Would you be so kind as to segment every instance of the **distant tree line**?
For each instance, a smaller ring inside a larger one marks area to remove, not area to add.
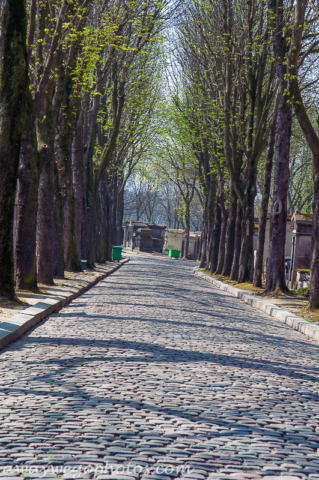
[[[166,181],[158,183],[157,179],[152,178],[146,179],[135,176],[128,181],[124,194],[124,219],[129,220],[133,220],[164,225],[168,228],[175,229],[185,229],[185,221],[183,204],[183,200],[175,185],[172,182]],[[201,231],[202,225],[202,207],[199,197],[195,195],[191,204],[190,215],[190,231]]]

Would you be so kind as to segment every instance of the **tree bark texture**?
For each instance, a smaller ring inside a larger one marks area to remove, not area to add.
[[[105,184],[101,181],[98,186],[98,194],[95,205],[96,205],[96,228],[95,232],[96,234],[95,241],[96,259],[98,263],[102,263],[106,260],[105,255],[105,232],[108,230],[106,225],[109,220],[105,213],[105,205],[107,201],[107,193]]]
[[[89,185],[89,180],[87,183],[87,201],[86,224],[86,236],[83,240],[83,244],[85,241],[85,249],[86,251],[85,258],[88,262],[88,267],[93,269],[96,260],[95,249],[95,238],[96,220],[95,201],[92,190]]]
[[[273,118],[269,135],[267,155],[265,165],[265,171],[263,195],[260,209],[258,237],[256,257],[255,263],[253,285],[260,288],[262,287],[263,260],[264,254],[265,238],[267,221],[269,200],[270,196],[272,169],[276,134],[277,118],[278,108],[276,107],[275,113]],[[275,103],[278,107],[278,102]]]
[[[210,157],[208,153],[208,149],[206,147],[199,155],[200,164],[201,166],[200,171],[202,172],[201,177],[201,181],[203,185],[204,199],[205,197],[203,216],[202,226],[201,243],[201,249],[200,264],[199,268],[208,268],[210,263],[210,258],[209,253],[211,248],[211,244],[210,233],[213,227],[210,219],[210,215],[214,206],[214,201],[212,201],[212,181],[216,183],[216,176],[210,173]]]
[[[239,201],[238,203],[237,201],[236,223],[235,229],[234,252],[232,266],[230,276],[230,280],[237,281],[238,281],[239,269],[239,263],[241,247],[241,240],[242,218],[242,208]]]
[[[124,209],[124,188],[121,188],[118,193],[117,206],[116,230],[117,236],[117,245],[121,245],[122,243],[122,231],[123,227]]]
[[[206,247],[207,251],[206,253],[207,263],[207,269],[210,270],[212,265],[210,264],[212,256],[212,251],[214,240],[214,235],[215,213],[215,203],[217,191],[217,179],[216,174],[211,173],[208,178],[209,178],[209,192],[208,207],[207,230],[207,243]]]
[[[107,261],[111,261],[112,248],[111,227],[112,218],[111,216],[112,210],[111,195],[110,188],[107,188],[107,193],[106,197],[105,210],[106,220],[104,233],[105,241],[105,260]]]
[[[53,104],[53,81],[51,81],[47,87],[46,93],[44,96],[42,105],[38,115],[36,126],[37,128],[37,138],[38,150],[42,167],[39,183],[38,200],[37,242],[38,246],[38,260],[37,264],[38,276],[38,282],[44,284],[53,285],[53,216],[54,194],[54,164],[55,160],[54,155],[54,122],[55,118]]]
[[[201,242],[201,250],[200,263],[199,268],[203,269],[205,266],[207,258],[206,253],[207,255],[207,240],[208,216],[208,197],[206,197],[205,201],[205,205],[203,215],[202,225]]]
[[[96,260],[95,244],[96,228],[96,211],[94,185],[95,182],[93,170],[93,166],[94,144],[97,131],[97,127],[96,118],[94,117],[90,122],[90,134],[85,149],[85,161],[86,183],[86,217],[85,224],[86,228],[83,232],[82,244],[85,248],[85,254],[84,256],[88,263],[87,265],[89,268],[93,268]],[[96,96],[94,100],[94,110],[97,116],[97,111],[99,103],[99,96]]]
[[[277,21],[276,30],[273,36],[273,47],[276,64],[276,71],[278,79],[278,99],[279,103],[277,124],[275,154],[275,167],[274,182],[273,203],[271,211],[270,226],[270,237],[269,252],[267,261],[266,278],[266,287],[265,292],[270,292],[280,290],[284,291],[287,290],[285,279],[285,251],[287,216],[287,196],[289,181],[289,175],[290,145],[292,125],[292,105],[289,96],[286,95],[288,87],[286,76],[287,72],[286,61],[286,45],[282,30],[283,26],[283,0],[278,0],[277,5],[276,17]]]
[[[64,255],[63,232],[63,218],[62,195],[61,190],[59,182],[58,167],[56,162],[54,162],[54,198],[53,221],[53,274],[54,278],[64,279]]]
[[[78,253],[78,248],[76,236],[75,217],[76,208],[75,203],[73,183],[72,158],[72,139],[69,116],[63,113],[68,110],[68,105],[60,111],[60,116],[61,129],[56,144],[61,189],[62,193],[63,207],[63,223],[64,245],[64,261],[66,270],[77,272],[82,271],[82,269]],[[81,176],[81,172],[74,174]],[[76,163],[76,167],[80,166]],[[67,100],[65,99],[66,105]]]
[[[103,237],[103,257],[104,261],[110,261],[111,259],[112,242],[111,233],[111,227],[113,222],[112,211],[112,189],[113,183],[112,176],[107,174],[107,172],[103,172],[99,186],[99,192],[101,217],[100,218],[101,230]]]
[[[72,144],[72,164],[73,182],[75,202],[75,225],[77,253],[79,259],[84,259],[82,251],[83,247],[82,242],[83,235],[82,230],[85,229],[86,215],[86,191],[84,167],[83,145],[81,133],[81,125],[78,124],[77,132]]]
[[[213,232],[213,241],[211,255],[210,267],[210,271],[213,273],[216,271],[218,262],[218,257],[220,241],[221,233],[222,218],[221,209],[218,200],[217,196],[215,199],[215,218]]]
[[[36,247],[37,218],[38,204],[38,192],[40,171],[39,158],[37,147],[36,133],[34,123],[27,120],[21,142],[21,147],[18,177],[19,179],[17,201],[17,218],[15,242],[15,283],[17,288],[32,291],[37,290],[37,270]],[[27,110],[29,119],[33,117],[32,112],[31,100],[29,98]]]
[[[2,6],[1,18],[0,59],[0,178],[0,295],[9,298],[15,298],[14,283],[13,236],[13,229],[14,207],[18,170],[21,139],[24,127],[25,106],[28,82],[27,75],[28,64],[26,47],[27,21],[25,0],[7,0]]]
[[[309,292],[309,308],[319,308],[319,167],[318,169],[319,161],[319,154],[314,163],[314,199],[313,212],[312,243],[311,275],[310,287]]]
[[[216,271],[211,273],[215,273],[219,275],[222,273],[223,266],[224,264],[225,252],[225,248],[226,234],[228,218],[228,213],[226,209],[224,208],[222,212],[222,222],[220,240],[219,245],[218,258],[218,262],[217,266]]]
[[[118,239],[116,225],[117,227],[117,212],[118,204],[117,206],[118,196],[118,184],[117,171],[114,171],[112,177],[111,201],[111,241],[112,245],[121,245],[117,243],[117,237]]]
[[[222,273],[223,276],[229,276],[231,271],[233,259],[234,252],[235,236],[236,220],[237,204],[237,197],[235,192],[233,188],[231,190],[231,199],[230,203],[228,220],[227,224],[226,239],[226,243],[224,263]]]
[[[311,273],[310,277],[309,304],[309,308],[319,308],[319,137],[306,110],[300,90],[298,78],[298,70],[299,58],[302,47],[303,35],[306,11],[308,6],[307,2],[300,0],[295,0],[295,14],[290,53],[291,57],[290,72],[291,72],[290,83],[290,93],[293,100],[294,108],[295,113],[312,153],[313,159],[313,170],[314,194],[313,215],[312,246]]]
[[[184,259],[187,260],[188,258],[189,245],[190,227],[190,206],[187,202],[185,205],[185,232],[184,251]]]
[[[270,239],[266,275],[266,292],[271,292],[279,289],[284,291],[287,290],[285,279],[285,250],[286,236],[287,214],[287,196],[289,181],[289,159],[292,119],[292,107],[283,95],[278,113],[277,134],[276,145],[275,166],[273,201],[270,222]],[[283,89],[279,89],[279,94],[284,94]]]
[[[54,193],[54,153],[48,144],[44,147],[45,151],[43,157],[43,167],[40,177],[38,197],[39,202],[38,213],[37,231],[38,247],[38,282],[43,284],[52,285],[54,284],[53,279],[53,215]]]
[[[246,184],[246,193],[243,198],[242,215],[241,242],[241,250],[239,262],[239,269],[238,282],[241,283],[247,281],[252,281],[253,277],[253,245],[254,223],[254,206],[256,191],[256,170],[254,167],[254,161],[251,161],[251,165]]]

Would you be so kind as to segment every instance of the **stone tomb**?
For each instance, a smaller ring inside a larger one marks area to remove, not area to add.
[[[135,249],[141,252],[152,253],[153,248],[152,231],[150,228],[138,228],[136,232],[137,234],[136,238],[135,239],[135,244],[134,249]]]
[[[132,250],[136,248],[141,251],[145,251],[147,252],[151,251],[161,253],[163,252],[164,237],[166,226],[130,220],[125,220],[123,223],[124,236],[123,245],[126,248],[131,248]],[[141,232],[138,232],[139,229],[146,229],[151,231],[152,246],[150,251],[149,248],[149,240],[147,246],[146,245],[147,250],[141,250],[140,247],[144,248],[144,239],[141,244],[141,238],[137,239],[141,236]]]
[[[289,276],[289,288],[296,288],[296,282],[301,280],[301,275],[299,274],[297,279],[297,273],[303,273],[304,270],[309,270],[310,268],[312,251],[312,221],[313,215],[307,214],[301,214],[297,212],[292,217],[293,226],[291,252],[291,266]]]
[[[164,250],[165,252],[170,248],[178,250],[181,252],[181,258],[184,252],[185,238],[185,230],[169,229],[166,232],[165,237]],[[190,232],[189,240],[188,255],[189,259],[195,259],[197,258],[200,246],[201,232]]]
[[[152,232],[152,251],[154,252],[161,253],[163,252],[164,240],[164,236],[166,228],[167,227],[163,225],[151,224],[149,222],[148,227]]]

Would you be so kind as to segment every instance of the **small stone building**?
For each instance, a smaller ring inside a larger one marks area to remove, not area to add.
[[[164,253],[170,248],[178,250],[181,252],[181,258],[184,254],[185,236],[185,230],[168,229],[165,234]],[[188,255],[189,259],[197,259],[198,254],[200,246],[201,232],[190,232],[189,240]]]
[[[153,231],[149,228],[145,227],[146,228],[139,228],[136,230],[136,234],[134,248],[135,249],[141,252],[152,253],[153,249],[152,232]]]
[[[152,224],[148,224],[148,228],[151,229],[152,233],[151,235],[152,237],[152,251],[155,252],[159,253],[163,253],[164,242],[164,238],[166,227],[167,226],[162,225]]]
[[[123,245],[126,248],[137,249],[141,251],[150,252],[154,251],[155,252],[162,253],[164,244],[164,237],[166,226],[153,224],[149,223],[130,220],[125,220],[123,223],[124,236]]]
[[[188,255],[190,259],[196,260],[198,257],[199,252],[200,248],[201,236],[201,232],[192,232],[190,233],[189,242]]]
[[[310,270],[312,250],[312,223],[313,215],[309,214],[301,214],[297,212],[293,215],[292,219],[293,229],[292,234],[291,255],[290,253],[291,260],[291,264],[289,276],[289,288],[296,288],[297,276],[297,271]]]
[[[164,252],[167,252],[168,249],[174,249],[179,250],[181,253],[185,236],[185,231],[180,229],[169,229],[165,232],[164,243]]]
[[[137,230],[140,228],[148,228],[148,227],[147,223],[143,222],[128,220],[123,221],[124,237],[123,244],[124,248],[130,248],[133,250],[135,247],[135,241],[137,234]]]

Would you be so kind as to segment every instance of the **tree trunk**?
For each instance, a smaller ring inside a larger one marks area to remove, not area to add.
[[[86,227],[84,226],[86,213],[85,210],[86,203],[84,177],[84,167],[83,146],[81,132],[81,125],[78,121],[77,132],[72,144],[72,165],[73,181],[75,204],[75,231],[78,259],[85,259],[82,255],[82,229]]]
[[[206,198],[205,203],[205,205],[203,215],[202,229],[201,238],[201,252],[200,263],[199,268],[201,269],[205,268],[207,258],[206,253],[207,255],[207,241],[208,215],[208,198]],[[175,229],[175,224],[174,227]]]
[[[279,101],[276,137],[274,186],[273,203],[271,211],[270,228],[270,239],[269,250],[266,273],[266,287],[265,291],[267,293],[278,290],[287,291],[285,279],[285,267],[284,263],[285,255],[286,230],[287,218],[287,196],[289,181],[289,168],[290,146],[292,123],[292,108],[291,99],[286,94],[288,86],[286,77],[287,71],[285,55],[285,42],[283,38],[283,0],[278,0],[277,5],[276,17],[277,19],[277,27],[273,37],[273,46],[276,62],[276,71],[278,79],[278,101]]]
[[[112,216],[111,218],[112,210],[112,199],[110,194],[110,190],[108,187],[107,191],[106,200],[106,218],[105,241],[105,257],[106,261],[111,261],[112,245],[111,231],[112,223]]]
[[[213,233],[213,242],[212,246],[210,270],[213,274],[216,271],[218,262],[219,244],[220,246],[221,228],[222,220],[221,209],[218,200],[217,196],[215,199],[215,219]]]
[[[209,185],[209,199],[208,208],[207,231],[207,244],[206,248],[207,250],[206,254],[207,262],[207,269],[210,270],[211,268],[212,248],[213,250],[214,237],[213,232],[214,234],[215,214],[215,204],[217,189],[217,178],[215,174],[210,174],[206,180],[206,184]]]
[[[278,94],[282,95],[278,113],[277,136],[276,144],[275,167],[274,186],[273,203],[271,211],[270,226],[270,239],[266,275],[266,292],[270,292],[280,290],[285,291],[287,290],[285,278],[285,250],[286,236],[287,214],[287,196],[289,181],[289,158],[292,120],[292,105],[285,100],[284,91],[281,87]]]
[[[124,188],[123,188],[118,192],[117,209],[116,229],[117,235],[117,245],[121,245],[122,243],[122,231],[123,227],[124,209]]]
[[[256,190],[256,173],[254,165],[254,161],[251,161],[250,170],[246,183],[246,193],[243,200],[242,215],[241,242],[241,250],[239,262],[239,267],[238,282],[241,283],[247,281],[252,281],[253,277],[253,254],[254,256],[253,247],[254,221],[254,206]]]
[[[37,225],[38,197],[39,177],[39,158],[37,148],[37,144],[35,127],[32,120],[33,116],[32,102],[31,95],[29,94],[27,110],[27,120],[21,142],[20,160],[18,178],[19,176],[18,194],[17,217],[15,244],[15,283],[17,288],[27,290],[34,291],[38,290],[37,283],[36,237]]]
[[[298,78],[298,71],[299,57],[302,50],[302,45],[305,22],[305,17],[308,6],[306,2],[300,0],[296,0],[294,5],[295,9],[295,16],[291,42],[290,53],[291,56],[289,68],[290,78],[290,96],[293,100],[295,114],[306,138],[313,155],[313,170],[314,192],[312,242],[312,252],[310,282],[309,303],[309,308],[319,308],[319,137],[310,117],[307,112],[301,94]]]
[[[86,258],[85,258],[88,262],[88,268],[94,268],[95,263],[96,259],[95,248],[96,224],[96,214],[95,209],[94,200],[93,196],[91,196],[89,191],[88,202],[87,214],[86,221],[87,228],[86,245]]]
[[[105,183],[101,180],[98,185],[98,194],[96,200],[95,206],[96,216],[96,237],[95,242],[96,260],[98,263],[102,263],[106,260],[105,245],[105,233],[107,230],[106,226],[108,219],[106,216],[106,206],[107,189]]]
[[[189,245],[190,229],[190,207],[189,203],[186,203],[185,208],[185,232],[184,251],[184,259],[187,260],[188,258]]]
[[[222,273],[223,265],[224,265],[225,251],[225,247],[226,233],[228,217],[228,213],[225,208],[222,214],[222,222],[220,239],[218,255],[218,262],[217,267],[215,273],[219,275]]]
[[[58,170],[56,162],[54,164],[54,199],[53,222],[53,274],[54,278],[64,279],[64,255],[63,232],[63,216],[62,199],[62,195],[59,183],[59,179]]]
[[[87,266],[90,268],[94,268],[95,260],[96,262],[95,249],[95,243],[94,239],[95,235],[96,215],[95,208],[94,187],[93,168],[93,164],[92,159],[88,151],[86,153],[85,159],[86,175],[86,230],[82,233],[86,236],[82,240],[85,245],[85,258],[88,262]]]
[[[25,0],[8,0],[2,4],[0,33],[1,31],[0,46],[0,109],[1,113],[0,124],[0,254],[0,295],[11,299],[15,298],[14,283],[13,236],[13,221],[21,139],[24,127],[25,105],[27,93],[27,71],[28,65],[26,47],[26,29],[27,21]]]
[[[237,281],[238,281],[239,269],[239,263],[241,247],[241,240],[242,218],[242,208],[239,201],[237,203],[236,223],[235,232],[234,250],[233,261],[230,276],[230,280]]]
[[[318,169],[319,161],[319,154],[316,162],[315,160],[313,167],[314,169],[314,202],[313,211],[312,244],[311,276],[310,280],[309,299],[309,308],[319,308],[319,167]]]
[[[234,252],[235,234],[236,222],[237,200],[236,194],[233,188],[231,190],[231,201],[229,209],[229,214],[227,226],[226,237],[226,246],[224,262],[222,273],[223,276],[229,276],[231,272],[232,265]]]
[[[37,138],[38,150],[42,167],[39,183],[38,200],[37,242],[38,244],[38,282],[44,284],[53,285],[53,216],[54,194],[54,141],[55,125],[53,111],[53,81],[51,81],[44,96],[41,112],[37,121]]]
[[[51,145],[46,145],[42,147],[45,151],[43,157],[43,165],[40,177],[38,199],[39,203],[38,212],[37,232],[38,248],[38,282],[43,284],[52,285],[54,284],[53,279],[53,215],[54,193],[54,154]]]
[[[64,246],[64,261],[66,270],[76,272],[82,271],[82,269],[78,253],[78,248],[76,236],[75,217],[75,203],[73,183],[73,175],[77,177],[81,177],[81,172],[76,172],[72,171],[72,159],[71,157],[72,147],[70,135],[70,130],[68,122],[68,117],[64,118],[61,110],[60,116],[62,125],[59,137],[56,143],[56,147],[58,154],[59,178],[62,192],[63,206],[63,224]],[[79,166],[76,162],[74,165],[76,171]]]
[[[215,174],[211,173],[206,176],[205,180],[206,188],[205,187],[206,194],[202,225],[201,246],[200,268],[204,268],[211,269],[211,263],[213,243],[213,234],[215,219],[215,207],[217,184],[217,179]]]
[[[118,186],[117,171],[114,171],[112,176],[111,205],[111,239],[112,245],[121,245],[117,243],[118,236],[117,235],[117,210],[118,190]]]
[[[72,195],[69,201],[71,208],[70,214],[69,233],[69,240],[70,238],[69,248],[66,266],[66,269],[73,272],[81,272],[83,271],[81,263],[79,258],[77,242],[76,235],[76,219],[75,215],[76,215],[75,199],[74,192],[72,186]]]
[[[111,236],[112,220],[112,177],[107,174],[105,171],[102,175],[99,185],[101,212],[101,229],[103,233],[103,261],[111,261],[112,240]]]
[[[253,283],[254,287],[262,287],[262,279],[263,265],[264,249],[267,220],[269,199],[270,197],[271,179],[273,163],[274,150],[276,133],[278,107],[278,102],[276,102],[276,110],[273,119],[270,132],[267,155],[265,165],[265,173],[263,195],[260,209],[260,213],[258,237],[257,249]]]

